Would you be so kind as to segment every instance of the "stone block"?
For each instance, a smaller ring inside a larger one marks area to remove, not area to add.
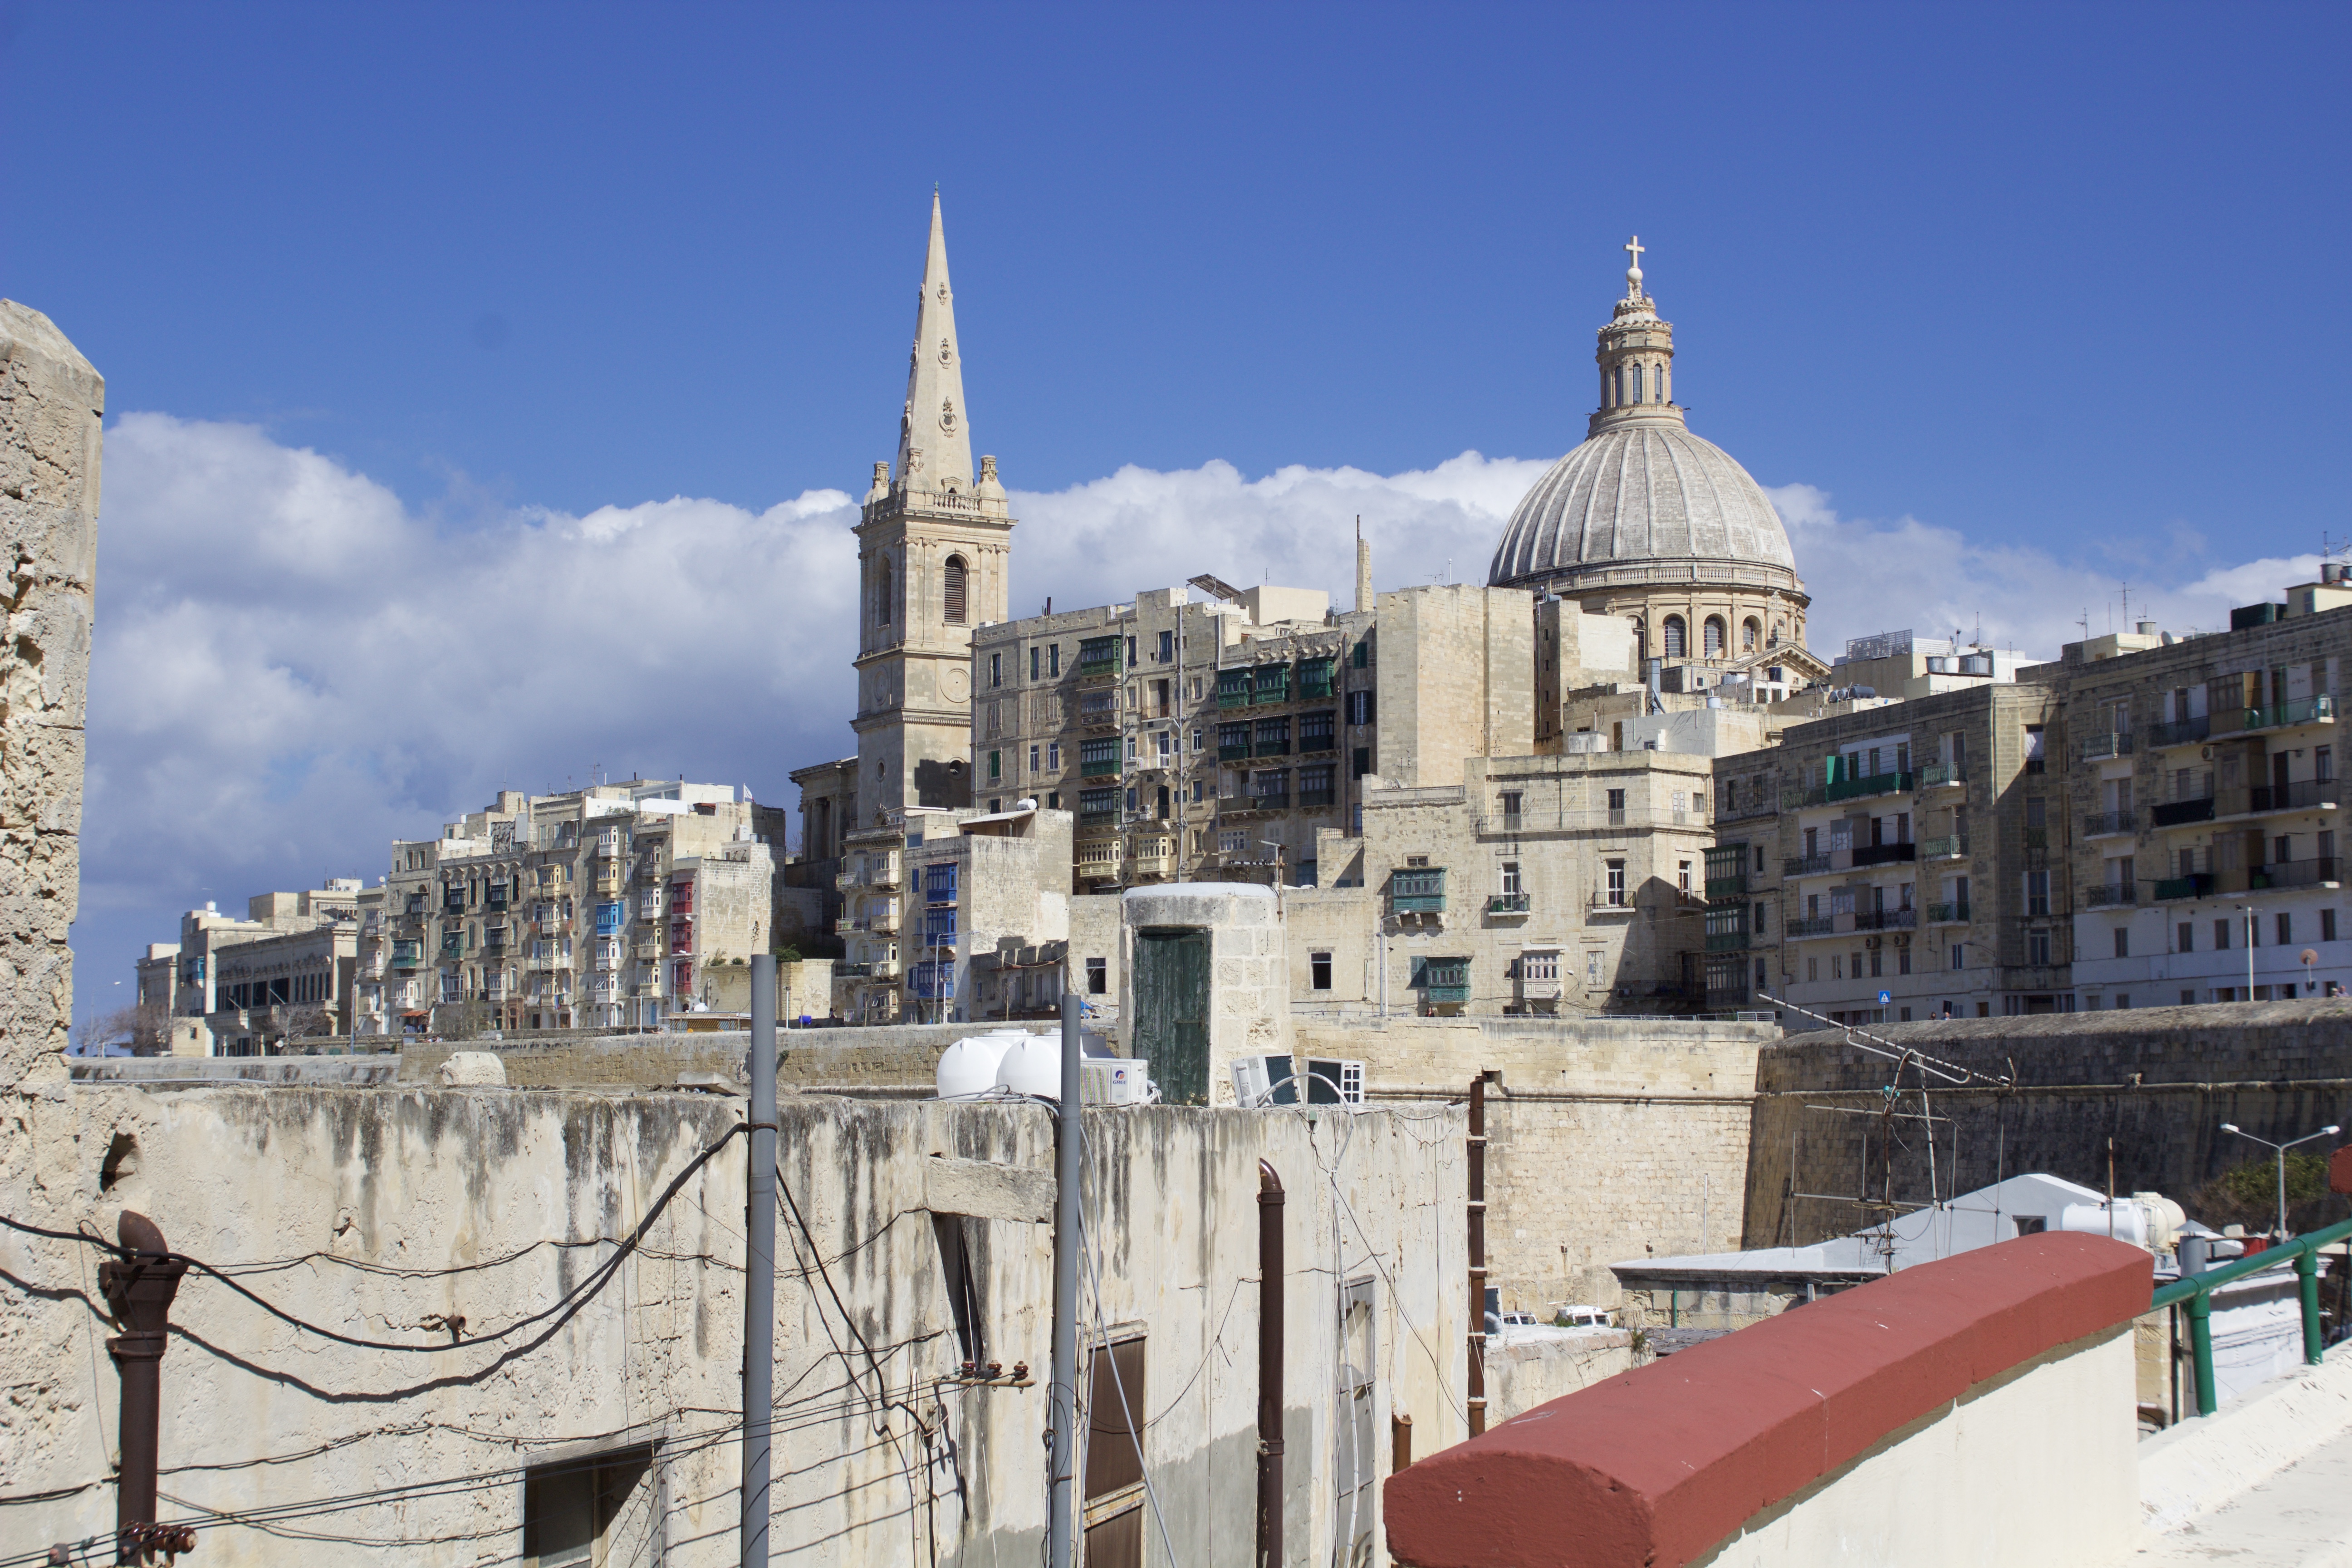
[[[1048,1224],[1053,1217],[1058,1184],[1051,1172],[940,1156],[924,1161],[923,1178],[924,1207],[934,1214]]]
[[[452,1088],[486,1087],[504,1087],[507,1082],[504,1063],[495,1052],[458,1051],[450,1054],[439,1066],[438,1076],[443,1086]]]

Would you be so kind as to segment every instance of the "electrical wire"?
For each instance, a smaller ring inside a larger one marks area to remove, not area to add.
[[[415,1344],[362,1339],[315,1324],[295,1316],[239,1282],[232,1274],[202,1259],[174,1251],[160,1255],[163,1261],[183,1263],[189,1268],[217,1280],[290,1326],[331,1342],[361,1349],[439,1354],[503,1339],[561,1313],[567,1320],[573,1310],[599,1292],[639,1243],[654,1220],[681,1187],[734,1138],[748,1131],[746,1123],[738,1123],[701,1151],[677,1173],[646,1216],[583,1280],[547,1308],[488,1332],[433,1343]],[[99,1247],[123,1259],[155,1258],[82,1232],[63,1232],[28,1225],[0,1215],[0,1224],[25,1233]]]

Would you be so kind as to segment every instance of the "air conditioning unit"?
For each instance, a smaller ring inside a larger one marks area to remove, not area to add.
[[[1306,1098],[1307,1103],[1361,1105],[1364,1099],[1365,1065],[1362,1061],[1329,1058],[1308,1058],[1307,1062]]]
[[[1081,1103],[1118,1106],[1140,1105],[1152,1102],[1148,1058],[1090,1058],[1081,1061]]]
[[[1293,1059],[1287,1055],[1259,1055],[1234,1058],[1231,1066],[1237,1104],[1244,1108],[1257,1108],[1277,1104],[1293,1104],[1298,1102]]]
[[[1872,935],[1865,938],[1865,949],[1875,950],[1881,948],[1883,942],[1883,938],[1876,935]]]
[[[2209,745],[2201,748],[2200,752],[2200,759],[2208,761],[2211,760],[2213,756],[2213,747]]]

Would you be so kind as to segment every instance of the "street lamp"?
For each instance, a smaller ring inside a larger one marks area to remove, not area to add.
[[[2331,1124],[2314,1133],[2283,1143],[2276,1143],[2244,1131],[2234,1124],[2223,1123],[2221,1131],[2272,1147],[2276,1152],[2277,1206],[2278,1212],[2277,1232],[2281,1243],[2287,1239],[2284,1160],[2285,1151],[2305,1142],[2336,1135],[2341,1130],[2339,1126]]]

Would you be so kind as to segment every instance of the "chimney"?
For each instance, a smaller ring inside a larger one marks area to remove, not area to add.
[[[1368,613],[1375,607],[1371,584],[1370,551],[1362,535],[1360,515],[1356,518],[1356,567],[1355,608],[1358,613]]]

